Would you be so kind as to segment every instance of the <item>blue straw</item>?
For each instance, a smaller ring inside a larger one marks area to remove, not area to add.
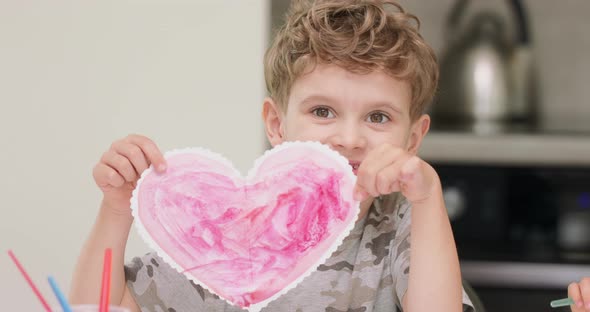
[[[48,279],[49,283],[59,302],[63,310],[63,312],[72,312],[70,305],[69,305],[67,300],[59,288],[57,284],[52,276],[49,276]]]

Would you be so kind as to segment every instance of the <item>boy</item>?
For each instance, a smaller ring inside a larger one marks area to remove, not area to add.
[[[296,2],[265,56],[265,75],[269,96],[263,102],[263,118],[268,139],[273,146],[286,141],[320,141],[346,157],[358,178],[354,194],[361,202],[361,211],[354,229],[332,256],[298,286],[268,305],[263,311],[395,311],[396,307],[406,311],[474,311],[471,302],[462,290],[458,259],[438,177],[434,169],[415,155],[429,127],[430,119],[423,112],[435,93],[438,76],[437,65],[433,51],[423,40],[412,23],[418,20],[392,1],[334,1]],[[166,164],[156,145],[150,139],[137,135],[131,135],[114,143],[95,167],[93,175],[104,196],[95,224],[80,256],[73,280],[71,298],[74,303],[98,302],[103,249],[113,247],[111,302],[136,311],[239,311],[175,271],[154,254],[149,254],[123,267],[125,244],[133,221],[129,207],[131,193],[139,176],[150,165],[164,173]]]

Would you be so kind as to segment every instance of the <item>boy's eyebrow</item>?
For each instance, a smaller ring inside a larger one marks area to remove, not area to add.
[[[301,102],[302,103],[306,103],[312,101],[319,101],[328,103],[332,103],[336,101],[327,96],[320,95],[314,94],[315,95],[310,95],[305,97]]]
[[[395,113],[399,114],[403,114],[403,111],[393,103],[389,102],[374,102],[376,103],[372,103],[373,108],[376,109],[380,109],[387,108],[392,109]]]

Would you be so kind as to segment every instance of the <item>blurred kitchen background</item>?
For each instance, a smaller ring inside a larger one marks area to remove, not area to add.
[[[433,118],[433,124],[420,152],[422,157],[434,165],[438,171],[445,188],[445,199],[458,248],[464,278],[475,288],[487,311],[497,312],[528,311],[557,311],[548,306],[551,300],[567,297],[567,284],[590,274],[590,113],[589,90],[585,84],[590,77],[590,63],[585,59],[590,53],[589,19],[590,5],[589,1],[513,0],[439,0],[408,0],[400,2],[407,10],[420,18],[422,35],[436,50],[441,67],[440,87],[434,104],[429,112]],[[279,25],[289,1],[272,1],[272,25]]]

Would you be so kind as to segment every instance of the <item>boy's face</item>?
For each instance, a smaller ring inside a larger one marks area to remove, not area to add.
[[[411,89],[407,82],[399,80],[379,71],[364,75],[352,73],[334,65],[318,65],[313,71],[298,78],[292,86],[286,111],[281,111],[272,99],[267,98],[264,103],[263,114],[267,136],[272,146],[288,141],[317,141],[326,144],[348,159],[355,173],[368,152],[381,144],[388,143],[415,154],[429,126],[430,121],[428,115],[424,115],[412,123],[410,116]]]

